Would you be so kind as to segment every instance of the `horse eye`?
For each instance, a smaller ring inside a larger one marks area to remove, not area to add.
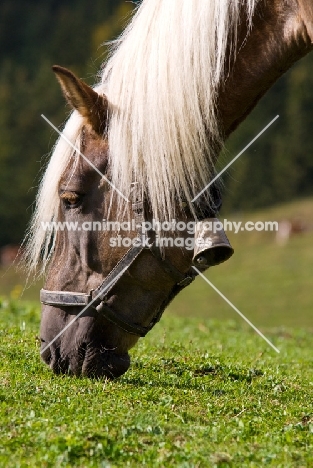
[[[76,192],[70,191],[65,191],[61,193],[60,197],[64,204],[66,208],[76,208],[82,203],[83,195]]]

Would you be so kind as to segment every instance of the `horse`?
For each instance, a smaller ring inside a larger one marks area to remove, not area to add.
[[[189,237],[188,222],[214,218],[220,204],[219,189],[210,188],[198,204],[193,203],[194,198],[215,176],[214,166],[224,142],[252,110],[259,100],[281,75],[313,48],[313,4],[307,0],[143,0],[120,38],[112,45],[111,54],[101,70],[98,84],[92,89],[67,69],[55,65],[54,70],[73,111],[55,148],[41,183],[33,219],[29,230],[26,256],[29,272],[38,268],[47,275],[41,298],[43,304],[40,333],[42,358],[54,372],[113,379],[125,373],[130,365],[129,351],[155,324],[170,301],[195,278],[195,271],[192,267],[195,255],[185,242]],[[184,222],[186,227],[171,237],[184,239],[181,244],[157,246],[157,237],[173,219]],[[203,259],[203,255],[197,257],[199,268],[205,269],[228,259],[232,252],[225,238],[223,248]],[[112,221],[119,221],[118,232],[113,235],[109,230],[88,228]],[[163,221],[161,232],[150,227],[153,220]],[[64,222],[76,224],[77,229],[57,229]],[[136,229],[148,221],[152,222],[148,229]],[[134,218],[136,230],[130,227]],[[122,222],[128,223],[123,231]]]

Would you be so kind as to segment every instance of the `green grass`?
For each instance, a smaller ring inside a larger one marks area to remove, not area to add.
[[[0,423],[1,429],[0,454],[0,466],[7,467],[155,467],[301,467],[313,465],[313,411],[311,398],[313,387],[312,354],[312,333],[289,330],[266,330],[267,335],[282,352],[278,355],[250,330],[231,321],[223,322],[194,319],[180,319],[169,315],[132,351],[132,367],[126,375],[114,382],[55,376],[40,360],[36,336],[38,320],[31,309],[29,321],[23,309],[20,321],[13,327],[1,327]]]
[[[37,285],[19,301],[23,278],[4,276],[0,288],[0,294],[7,293],[0,300],[0,467],[98,467],[179,467],[183,468],[210,467],[313,467],[313,432],[312,275],[313,254],[312,232],[292,238],[285,247],[277,247],[272,234],[229,235],[236,249],[236,255],[226,264],[208,271],[207,276],[244,314],[250,318],[281,351],[278,355],[225,304],[223,300],[200,278],[177,298],[155,329],[132,350],[132,367],[124,376],[114,382],[53,375],[40,359],[38,346],[39,304],[32,301],[38,293]],[[284,216],[290,217],[302,210],[307,219],[313,214],[313,201],[309,200],[256,215],[248,219],[278,219]]]

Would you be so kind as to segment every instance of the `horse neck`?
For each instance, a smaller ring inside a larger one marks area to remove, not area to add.
[[[219,95],[219,109],[221,122],[226,138],[230,135],[252,110],[261,98],[276,81],[281,76],[297,61],[313,49],[313,6],[307,7],[308,0],[294,0],[293,5],[282,9],[280,0],[270,2],[262,0],[258,5],[253,23],[253,27],[246,40],[247,30],[239,31],[237,48],[239,51],[229,68],[227,80]]]

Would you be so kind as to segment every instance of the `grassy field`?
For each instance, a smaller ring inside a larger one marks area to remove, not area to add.
[[[1,467],[151,467],[313,467],[312,348],[312,333],[290,330],[265,330],[267,335],[282,352],[278,355],[250,330],[231,321],[222,322],[167,316],[146,339],[142,340],[132,354],[132,367],[126,375],[114,382],[54,376],[40,361],[36,336],[38,321],[38,311],[21,307],[20,323],[12,327],[1,327],[0,423],[1,427],[0,460]],[[9,313],[3,311],[3,321],[10,320]]]
[[[210,467],[313,467],[313,426],[312,281],[313,249],[311,232],[293,237],[285,247],[278,247],[272,234],[242,233],[230,236],[237,253],[227,264],[208,271],[206,275],[281,351],[277,354],[225,304],[223,300],[200,278],[175,301],[157,326],[132,352],[132,366],[125,376],[114,382],[55,376],[40,361],[37,338],[39,322],[39,303],[33,301],[38,291],[38,285],[27,291],[22,302],[19,295],[23,286],[23,277],[17,278],[12,270],[2,277],[0,289],[0,354],[0,467],[98,467],[179,467],[183,468]],[[308,200],[248,217],[253,220],[290,218],[301,212],[308,220],[313,218],[313,200]]]

